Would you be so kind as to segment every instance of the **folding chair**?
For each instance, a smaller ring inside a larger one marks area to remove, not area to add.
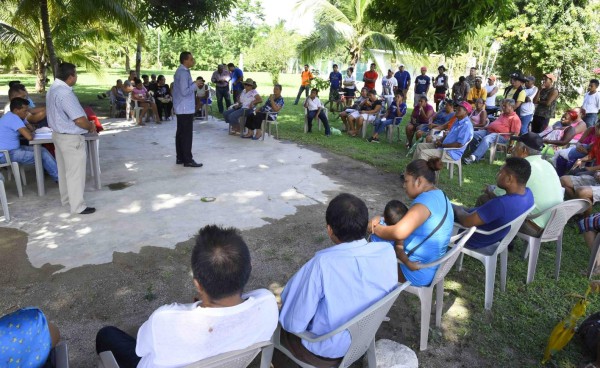
[[[393,290],[381,299],[353,318],[330,333],[321,336],[317,336],[309,332],[300,333],[295,335],[306,341],[313,342],[318,342],[328,339],[337,334],[347,330],[351,337],[351,344],[346,354],[338,367],[344,368],[348,367],[367,353],[368,367],[373,368],[377,367],[375,352],[375,335],[381,324],[393,304],[401,292],[409,286],[411,282],[406,282],[399,285]],[[280,340],[280,334],[281,326],[279,325],[273,336],[273,343],[276,348],[287,356],[297,364],[304,368],[314,368],[314,367],[295,358],[291,352],[281,345]],[[263,354],[263,362],[266,360],[271,361],[272,356],[266,350]]]
[[[244,349],[228,352],[187,365],[183,368],[246,368],[262,350],[262,356],[260,368],[269,368],[273,352],[273,346],[270,341],[266,341],[254,344]],[[111,351],[99,353],[98,368],[119,368],[119,367]],[[268,356],[268,361],[264,358]]]
[[[505,292],[508,255],[508,244],[513,240],[528,214],[536,207],[533,206],[509,223],[496,229],[489,231],[478,229],[474,232],[486,235],[491,235],[508,227],[511,229],[508,233],[502,240],[484,248],[474,249],[462,248],[458,263],[458,270],[462,270],[462,263],[465,254],[470,256],[478,260],[483,263],[485,270],[485,297],[484,306],[487,311],[492,309],[493,297],[498,254],[500,255],[501,263],[500,274],[501,290]],[[455,229],[466,229],[459,224],[455,224]]]
[[[7,177],[10,181],[11,177],[11,169],[12,171],[12,176],[14,176],[19,198],[24,196],[23,195],[21,177],[25,177],[24,166],[20,168],[18,162],[12,162],[9,154],[8,150],[0,150],[0,154],[4,156],[6,163],[0,163],[0,168],[7,167]]]
[[[433,294],[434,286],[436,289],[436,327],[440,327],[443,304],[444,282],[445,277],[456,261],[459,256],[461,251],[465,244],[475,231],[477,227],[472,227],[460,234],[451,237],[449,247],[451,247],[442,258],[434,262],[422,265],[421,268],[429,268],[440,265],[434,276],[432,283],[428,286],[419,287],[410,285],[406,288],[406,292],[419,296],[421,306],[421,319],[420,350],[423,351],[427,349]]]
[[[589,201],[582,199],[574,199],[563,202],[537,214],[527,217],[527,219],[534,219],[550,213],[550,217],[544,230],[540,237],[535,237],[518,232],[517,237],[529,242],[523,258],[529,257],[526,283],[532,282],[534,278],[541,243],[553,241],[557,241],[556,256],[555,280],[558,280],[559,275],[562,251],[562,243],[564,227],[570,218],[575,215],[583,212],[588,209],[591,205]]]

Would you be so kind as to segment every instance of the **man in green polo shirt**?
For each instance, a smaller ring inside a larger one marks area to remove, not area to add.
[[[542,159],[541,152],[544,146],[542,138],[536,134],[531,132],[517,137],[513,137],[510,139],[517,141],[512,153],[513,157],[518,157],[526,159],[531,164],[531,174],[526,186],[530,189],[534,197],[535,209],[529,214],[532,216],[537,214],[562,202],[564,194],[560,182],[560,180],[553,166],[547,161]],[[536,237],[540,237],[550,217],[550,212],[544,215],[531,220],[526,220],[520,229],[519,232]],[[484,194],[478,200],[478,205],[493,197],[505,194],[503,190],[489,185]]]

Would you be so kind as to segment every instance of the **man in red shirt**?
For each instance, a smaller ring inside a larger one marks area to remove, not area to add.
[[[364,85],[369,91],[375,89],[375,84],[378,78],[378,73],[374,70],[376,70],[376,65],[377,64],[373,63],[370,66],[370,70],[364,73],[363,77]]]
[[[521,122],[519,116],[514,112],[515,102],[513,99],[504,99],[502,103],[502,115],[486,128],[475,132],[469,147],[472,153],[469,158],[464,159],[464,164],[470,164],[480,160],[483,158],[490,145],[498,139],[498,143],[507,143],[511,139],[509,135],[519,135],[521,127]]]

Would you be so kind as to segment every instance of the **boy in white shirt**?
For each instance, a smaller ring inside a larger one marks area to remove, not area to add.
[[[598,87],[600,83],[598,79],[591,79],[588,88],[588,92],[585,94],[583,103],[581,107],[582,113],[584,115],[583,119],[586,123],[587,127],[591,127],[595,125],[598,119],[598,112],[600,109],[600,96],[597,92]]]
[[[324,106],[318,97],[318,89],[313,88],[310,93],[309,97],[304,101],[304,106],[307,110],[307,121],[308,127],[307,132],[311,134],[312,126],[312,120],[316,117],[321,120],[325,128],[325,136],[331,136],[330,128],[327,116],[324,110]]]
[[[96,339],[96,349],[98,354],[104,351],[111,351],[121,368],[150,367],[164,368],[184,366],[206,358],[230,351],[243,349],[258,342],[270,340],[277,325],[278,310],[275,298],[268,290],[260,289],[242,295],[243,289],[249,279],[251,268],[250,253],[244,241],[234,228],[223,229],[214,225],[208,225],[199,231],[192,255],[193,282],[201,301],[189,304],[172,304],[163,306],[156,310],[138,331],[137,340],[115,327],[110,326],[102,328],[98,333]]]

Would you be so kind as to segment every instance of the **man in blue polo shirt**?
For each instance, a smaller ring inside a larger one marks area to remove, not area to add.
[[[31,165],[35,164],[34,154],[34,150],[32,146],[21,146],[19,137],[22,136],[29,141],[33,139],[33,134],[25,125],[24,120],[28,113],[29,101],[23,98],[18,97],[11,100],[10,105],[10,112],[6,113],[0,120],[0,150],[8,150],[11,161],[19,163]],[[58,181],[58,172],[56,160],[46,149],[42,147],[42,163],[44,168],[56,183]],[[0,154],[0,163],[6,163],[6,159],[3,154]]]
[[[413,159],[422,159],[427,160],[434,157],[442,158],[443,153],[448,159],[455,160],[459,160],[462,156],[466,148],[466,144],[472,139],[474,132],[473,127],[468,116],[471,112],[472,108],[470,104],[464,101],[455,105],[455,112],[456,120],[445,137],[432,143],[422,143],[418,144],[413,155]],[[457,148],[448,151],[444,153],[443,148]]]
[[[339,91],[341,87],[342,78],[342,74],[338,70],[338,65],[334,63],[333,70],[329,76],[330,88],[329,97],[329,101],[336,102],[340,100],[340,96]]]
[[[232,63],[228,63],[228,69],[231,74],[231,87],[233,95],[234,103],[238,102],[238,98],[244,88],[243,83],[244,78],[243,71]]]
[[[397,89],[403,94],[404,100],[406,101],[408,90],[410,86],[411,81],[411,77],[409,72],[405,70],[405,67],[402,63],[399,67],[399,69],[394,75],[398,83]]]
[[[459,206],[453,205],[455,221],[466,227],[477,226],[478,229],[485,231],[492,231],[509,223],[524,213],[534,205],[534,198],[532,192],[526,186],[531,174],[531,164],[523,158],[517,157],[509,157],[496,176],[496,186],[506,191],[505,195],[493,198],[481,206],[469,209]],[[466,243],[467,248],[475,249],[484,248],[492,245],[504,238],[511,229],[508,227],[490,235],[475,233]],[[491,253],[495,249],[490,249]]]

